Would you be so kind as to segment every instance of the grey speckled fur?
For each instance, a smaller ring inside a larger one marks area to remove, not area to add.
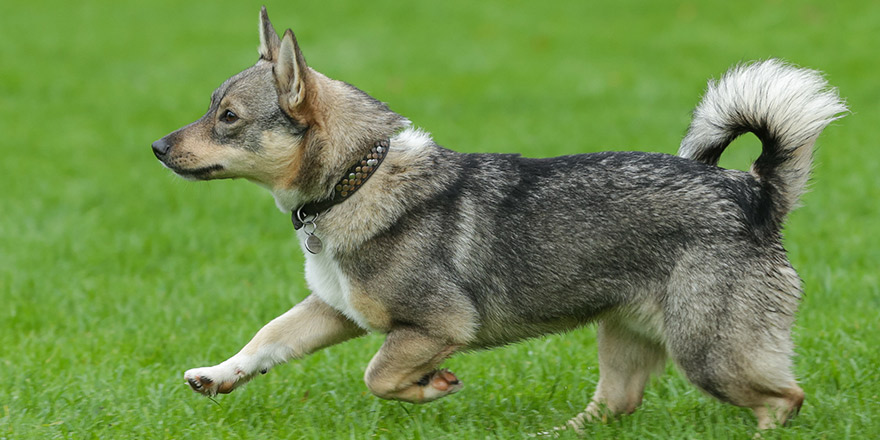
[[[787,258],[779,234],[786,214],[795,206],[809,174],[812,146],[823,129],[847,109],[818,73],[771,60],[736,67],[709,87],[677,156],[635,152],[610,152],[531,160],[515,154],[461,154],[436,145],[427,134],[408,127],[408,121],[354,87],[326,77],[308,67],[291,31],[279,40],[264,10],[261,16],[261,61],[222,85],[205,117],[154,143],[157,157],[181,176],[202,179],[245,177],[269,188],[284,212],[329,196],[341,175],[376,139],[391,138],[388,159],[354,196],[319,216],[315,233],[326,243],[322,255],[306,254],[306,277],[314,295],[264,327],[242,351],[219,365],[190,370],[184,375],[194,390],[210,395],[230,391],[277,364],[370,331],[386,333],[387,340],[364,374],[368,388],[380,397],[423,403],[459,391],[462,381],[437,365],[456,351],[486,348],[599,322],[600,381],[591,404],[566,425],[575,429],[605,413],[627,413],[639,406],[647,378],[670,357],[696,386],[721,400],[754,409],[761,428],[771,427],[796,413],[805,398],[792,373],[790,332],[802,287]],[[716,167],[719,156],[731,141],[744,132],[754,132],[763,142],[763,152],[749,173]]]

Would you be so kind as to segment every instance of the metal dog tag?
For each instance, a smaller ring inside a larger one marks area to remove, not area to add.
[[[302,223],[302,230],[307,236],[305,243],[306,250],[312,254],[319,254],[323,249],[323,242],[317,236],[313,235],[318,228],[316,221],[318,220],[319,214],[315,214],[311,216],[306,215],[302,212],[303,208],[301,207],[295,212],[296,218]]]
[[[321,240],[316,236],[310,234],[305,242],[305,246],[308,251],[313,254],[319,254],[323,249],[323,244]]]

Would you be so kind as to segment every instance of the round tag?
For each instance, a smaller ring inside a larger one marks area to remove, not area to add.
[[[321,240],[317,236],[313,235],[309,235],[305,242],[305,246],[308,251],[313,254],[319,254],[323,249],[323,244]]]

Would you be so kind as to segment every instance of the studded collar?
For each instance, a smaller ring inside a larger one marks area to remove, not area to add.
[[[338,204],[344,201],[360,188],[373,174],[386,157],[390,144],[390,140],[381,140],[376,142],[365,156],[347,170],[343,176],[334,187],[333,195],[329,198],[319,201],[307,203],[292,211],[291,220],[295,229],[299,230],[306,224],[314,224],[318,216]],[[307,232],[310,236],[313,234]]]

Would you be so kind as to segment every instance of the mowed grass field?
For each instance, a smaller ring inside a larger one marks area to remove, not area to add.
[[[269,192],[243,181],[185,182],[159,166],[148,146],[152,141],[202,115],[212,90],[228,77],[256,62],[258,3],[226,1],[187,4],[163,0],[147,3],[78,1],[4,2],[0,13],[0,438],[171,438],[175,439],[284,438],[408,438],[431,439],[518,438],[559,425],[585,407],[598,379],[594,329],[588,328],[491,351],[457,356],[446,363],[467,384],[460,394],[423,406],[384,401],[370,395],[362,382],[363,369],[382,341],[381,334],[364,337],[277,368],[234,393],[212,401],[192,393],[181,378],[185,369],[218,363],[236,352],[262,325],[307,295],[301,254],[287,216],[277,211]],[[787,428],[764,433],[764,438],[876,438],[880,430],[880,274],[880,151],[878,135],[880,116],[880,3],[871,1],[605,2],[458,1],[407,3],[393,1],[349,2],[268,2],[269,13],[279,31],[293,26],[310,65],[332,77],[356,84],[433,134],[440,144],[466,152],[517,152],[536,157],[616,149],[675,152],[706,81],[739,61],[776,57],[823,71],[852,107],[852,114],[828,128],[819,140],[813,186],[787,224],[785,242],[806,291],[795,330],[797,374],[808,397],[800,416]],[[698,392],[672,366],[650,382],[643,406],[632,415],[586,427],[588,438],[751,438],[756,426],[750,411],[722,404]],[[735,142],[721,164],[743,169],[760,153],[757,141],[750,137]]]

